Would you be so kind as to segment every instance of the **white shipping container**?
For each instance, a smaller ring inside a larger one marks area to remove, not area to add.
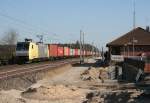
[[[48,58],[49,57],[48,53],[49,55],[48,50],[48,46],[45,44],[38,43],[37,46],[38,44],[38,58]]]
[[[72,50],[73,56],[75,56],[75,49]]]
[[[73,56],[74,52],[72,51],[75,50],[70,48],[70,56]]]
[[[78,49],[78,55],[80,55],[80,49]]]

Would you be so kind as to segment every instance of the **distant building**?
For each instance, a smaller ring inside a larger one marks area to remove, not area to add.
[[[135,55],[134,56],[140,55],[145,52],[150,52],[150,34],[149,27],[145,28],[147,29],[140,28],[142,27],[138,27],[133,30],[127,33],[120,37],[115,40],[114,40],[106,45],[108,47],[109,51],[110,54],[115,55],[131,56]]]

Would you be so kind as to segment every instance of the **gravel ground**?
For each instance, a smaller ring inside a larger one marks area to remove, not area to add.
[[[54,73],[55,75],[49,77],[47,75],[45,79],[39,81],[35,84],[34,84],[26,90],[25,91],[13,90],[4,91],[0,91],[0,103],[82,103],[85,99],[88,91],[89,90],[80,88],[80,87],[84,81],[83,82],[80,78],[80,73],[81,73],[89,67],[73,67],[62,73],[58,75],[56,75],[58,73]],[[89,62],[93,62],[95,61],[89,60],[87,61]]]
[[[127,89],[120,89],[117,87],[121,85],[116,82],[117,81],[110,80],[108,79],[107,72],[107,68],[99,68],[90,67],[90,65],[96,61],[93,59],[89,59],[87,60],[86,61],[87,65],[83,65],[81,66],[77,65],[72,67],[66,71],[58,74],[54,73],[55,75],[51,76],[47,76],[42,80],[39,81],[35,84],[34,84],[26,90],[24,91],[14,90],[4,91],[0,91],[0,103],[150,103],[150,100],[149,95],[144,96],[142,92],[138,90],[133,88]],[[86,77],[90,77],[92,79],[85,79]],[[90,70],[89,67],[91,68]],[[101,80],[103,79],[104,81]]]

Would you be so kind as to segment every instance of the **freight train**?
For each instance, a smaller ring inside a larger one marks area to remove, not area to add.
[[[18,42],[16,46],[15,45],[13,46],[0,46],[0,64],[17,63],[24,63],[37,61],[52,60],[58,59],[71,58],[79,57],[80,56],[80,49],[78,48],[71,48],[62,44],[46,44],[33,42],[32,40],[26,40],[23,42]],[[98,55],[98,53],[90,51],[86,51],[84,49],[81,53],[85,56]],[[5,49],[3,48],[5,47]]]
[[[27,41],[23,42],[19,42],[17,43],[16,52],[16,56],[18,60],[16,61],[25,62],[29,61],[29,62],[45,60],[54,59],[66,58],[73,57],[79,57],[80,55],[80,49],[76,48],[73,49],[73,48],[66,47],[61,44],[62,45],[58,44],[47,44],[39,43],[35,43],[31,41]],[[92,55],[91,51],[83,51],[82,54],[86,56],[88,56]],[[93,53],[94,54],[95,54],[97,53]]]

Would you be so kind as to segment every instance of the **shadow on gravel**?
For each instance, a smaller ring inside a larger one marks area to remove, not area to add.
[[[130,92],[126,90],[124,91],[119,91],[111,92],[113,91],[108,92],[104,91],[103,93],[103,91],[99,91],[91,92],[86,95],[86,100],[82,103],[150,103],[150,94],[145,94],[143,93],[141,94],[137,92]]]
[[[94,93],[90,93],[86,95],[86,99],[88,99],[82,103],[131,103],[133,102],[129,102],[131,94],[132,93],[124,92],[117,93],[111,92],[106,93],[100,92],[96,92]]]
[[[150,103],[150,94],[145,94],[143,93],[140,95],[136,98],[135,97],[134,103]]]
[[[94,67],[105,67],[109,66],[107,62],[100,59],[97,59],[97,60],[94,65]]]
[[[94,65],[94,63],[83,63],[85,64],[75,63],[77,64],[72,64],[73,67],[90,67]]]

